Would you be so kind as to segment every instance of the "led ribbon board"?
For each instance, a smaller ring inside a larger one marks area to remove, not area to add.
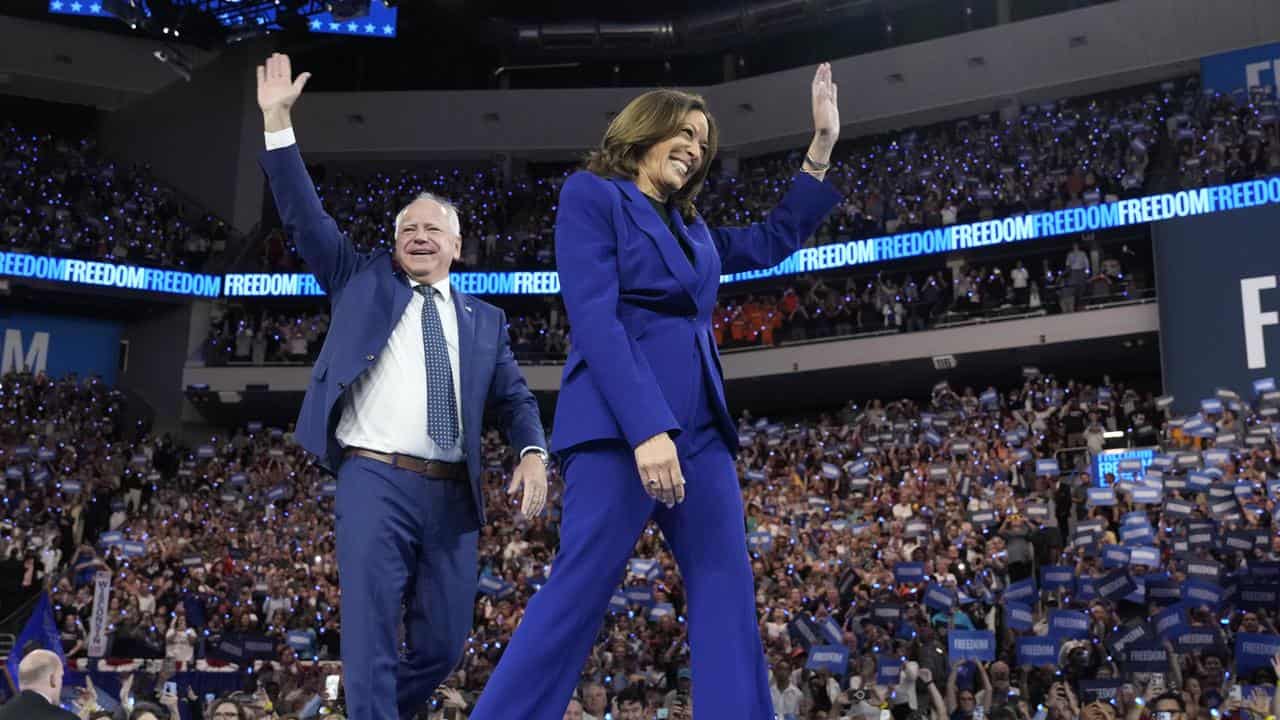
[[[1280,176],[1266,179],[1148,196],[1095,205],[865,239],[801,249],[771,269],[720,276],[723,284],[837,269],[993,245],[1026,242],[1065,235],[1165,221],[1259,206],[1280,205]],[[60,258],[0,253],[0,275],[118,287],[136,290],[205,297],[282,297],[323,295],[313,275],[284,273],[205,275]],[[463,292],[476,295],[550,295],[560,293],[559,276],[553,271],[529,272],[463,272],[451,274],[451,281]]]

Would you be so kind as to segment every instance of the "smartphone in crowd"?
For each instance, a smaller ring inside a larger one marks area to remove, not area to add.
[[[328,701],[333,702],[338,700],[339,691],[340,675],[336,674],[331,674],[326,676],[325,681],[325,696]]]
[[[178,687],[176,682],[172,681],[169,681],[164,684],[163,688],[163,692],[168,695],[174,696],[176,697],[178,693]]]

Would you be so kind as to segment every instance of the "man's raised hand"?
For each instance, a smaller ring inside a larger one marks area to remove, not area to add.
[[[290,111],[311,76],[310,73],[302,73],[295,79],[293,75],[289,56],[275,52],[266,61],[264,65],[257,66],[257,97],[259,106],[263,113],[267,131],[272,132],[291,127]]]

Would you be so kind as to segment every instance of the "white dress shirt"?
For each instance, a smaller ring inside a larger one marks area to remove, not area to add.
[[[457,407],[458,443],[446,452],[427,435],[427,390],[425,348],[423,343],[422,320],[423,297],[415,290],[405,311],[394,327],[391,336],[372,367],[354,383],[344,397],[343,407],[335,437],[343,447],[357,447],[387,453],[399,453],[420,458],[452,462],[464,461],[460,376],[458,323],[448,276],[433,285],[440,293],[433,294],[447,346]],[[271,151],[296,145],[295,131],[291,128],[264,133],[266,150]],[[520,457],[536,451],[545,458],[545,450],[537,446],[521,448]],[[410,279],[411,288],[422,284]]]
[[[336,432],[337,441],[345,447],[357,447],[385,453],[395,453],[448,462],[459,462],[464,459],[462,444],[464,430],[462,424],[458,323],[448,276],[432,285],[439,293],[432,293],[439,316],[448,352],[458,416],[458,444],[446,450],[440,447],[427,435],[428,392],[422,316],[424,297],[415,290],[404,312],[395,325],[387,343],[370,369],[354,382],[344,397],[343,407]],[[421,284],[410,279],[410,284],[415,287]]]

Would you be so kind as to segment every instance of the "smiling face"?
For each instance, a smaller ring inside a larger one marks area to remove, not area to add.
[[[678,124],[676,134],[652,145],[640,160],[636,182],[642,191],[654,198],[665,201],[673,194],[683,188],[690,178],[697,174],[707,153],[710,129],[706,114],[699,110],[689,110]]]
[[[445,278],[453,261],[460,257],[461,241],[455,216],[443,205],[433,199],[420,198],[408,205],[398,218],[396,233],[394,258],[404,272],[415,281],[425,284],[433,284]]]

